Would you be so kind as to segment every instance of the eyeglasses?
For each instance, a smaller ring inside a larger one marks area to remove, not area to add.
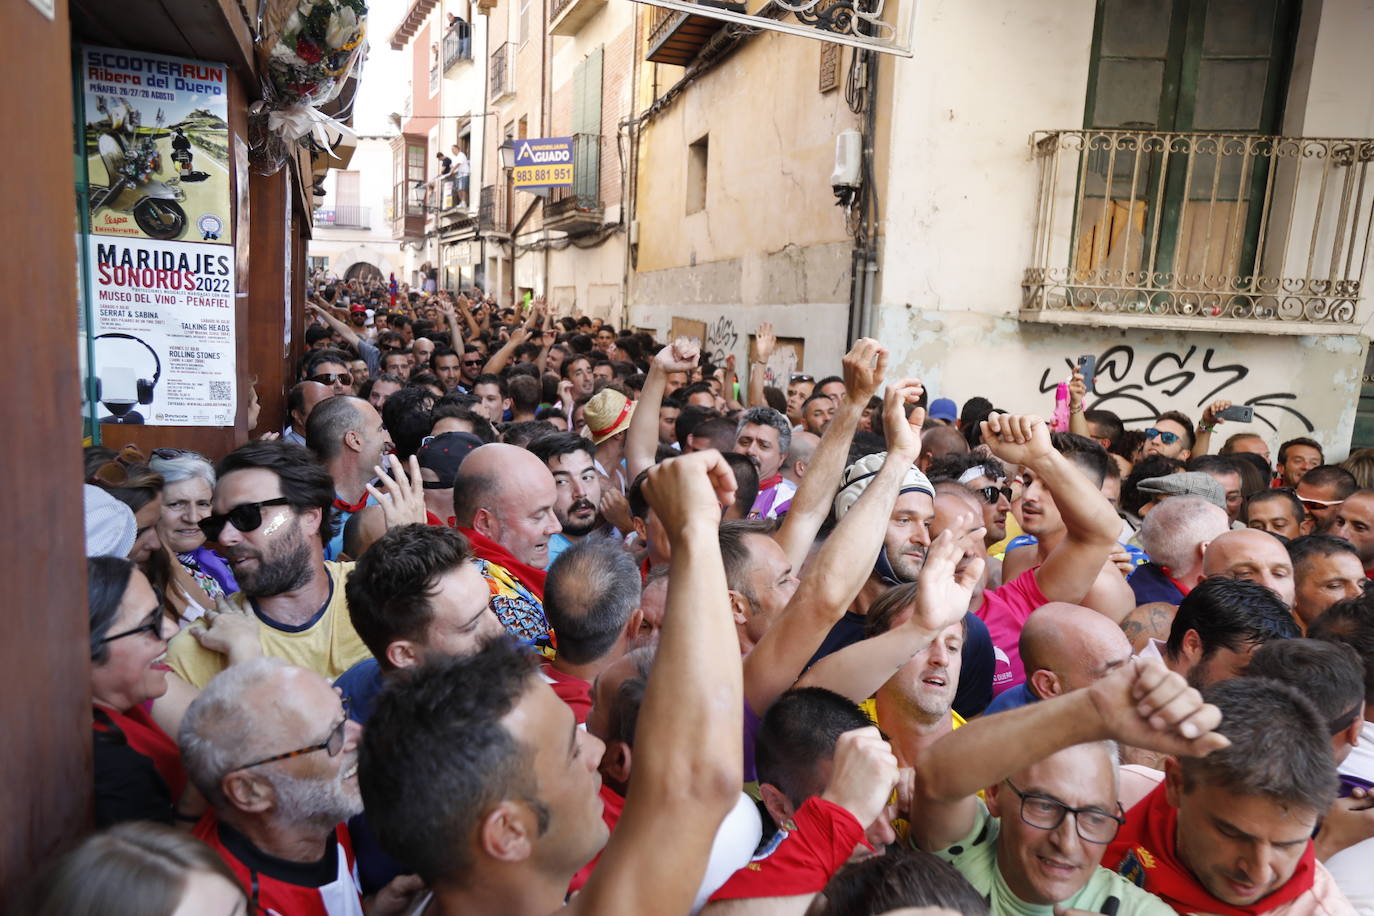
[[[281,497],[262,501],[243,503],[235,506],[223,514],[213,514],[198,522],[198,526],[210,541],[218,540],[226,524],[232,524],[240,533],[247,533],[256,530],[262,523],[261,507],[288,505],[289,499]]]
[[[994,506],[999,502],[999,497],[1003,497],[1011,502],[1013,495],[1012,487],[1004,485],[1000,487],[994,486],[989,486],[977,488],[977,492],[981,494],[987,503]]]
[[[1073,808],[1047,796],[1022,792],[1009,779],[1005,782],[1020,799],[1021,803],[1020,817],[1023,822],[1038,829],[1050,830],[1058,828],[1067,814],[1073,813],[1078,836],[1085,841],[1097,844],[1107,844],[1114,840],[1125,820],[1123,816],[1109,814],[1096,808]],[[1124,810],[1118,801],[1117,808],[1124,816]]]
[[[313,376],[307,380],[326,385],[332,386],[336,381],[345,385],[351,385],[353,381],[353,377],[351,373],[347,372],[341,373],[324,373]]]
[[[478,366],[482,365],[483,361],[479,358],[468,360],[469,359],[462,360],[462,364],[466,366]]]
[[[349,705],[347,699],[343,703],[344,716],[324,742],[276,755],[234,768],[234,770],[248,769],[270,763],[302,756],[320,750],[325,750],[331,758],[337,756],[340,752],[344,743],[347,724],[349,720]]]
[[[1145,439],[1148,441],[1159,437],[1164,445],[1171,445],[1181,439],[1178,434],[1153,428],[1147,428],[1144,432]]]
[[[160,608],[154,612],[154,618],[149,622],[135,628],[101,638],[97,643],[104,644],[119,639],[136,635],[146,632],[151,633],[155,639],[162,640],[162,623],[164,616]]]

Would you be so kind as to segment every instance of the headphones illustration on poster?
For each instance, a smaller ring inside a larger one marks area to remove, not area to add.
[[[120,339],[135,341],[150,353],[154,362],[154,372],[151,378],[140,377],[136,369],[130,366],[101,364],[96,378],[95,391],[97,399],[111,414],[100,419],[99,423],[144,424],[145,418],[134,409],[135,405],[152,405],[155,389],[161,375],[161,363],[157,353],[148,343],[137,337],[126,333],[111,332],[98,335],[93,340]]]

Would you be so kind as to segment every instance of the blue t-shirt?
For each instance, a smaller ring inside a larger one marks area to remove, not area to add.
[[[1153,563],[1146,563],[1136,568],[1128,577],[1127,581],[1135,596],[1137,606],[1153,602],[1161,602],[1174,605],[1180,604],[1184,596],[1181,591],[1166,574],[1162,568]]]
[[[1030,688],[1029,680],[1005,691],[995,698],[987,708],[985,714],[990,715],[1000,712],[1021,707],[1041,700]]]

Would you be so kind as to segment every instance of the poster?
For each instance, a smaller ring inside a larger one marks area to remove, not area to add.
[[[227,122],[226,68],[220,65],[127,50],[85,46],[81,50],[90,215],[89,251],[95,360],[102,423],[202,426],[233,425],[236,413],[235,258]]]

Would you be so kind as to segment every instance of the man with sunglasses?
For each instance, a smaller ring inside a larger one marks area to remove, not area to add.
[[[277,656],[332,679],[369,654],[349,620],[343,586],[352,564],[324,561],[323,545],[335,534],[332,506],[336,495],[333,480],[306,449],[286,442],[252,442],[233,451],[220,462],[211,515],[198,524],[227,560],[241,589],[228,600],[257,620],[263,655]],[[225,657],[201,645],[189,628],[176,636],[168,646],[168,663],[179,678],[201,688],[226,666]]]
[[[916,792],[910,808],[911,838],[916,845],[951,862],[988,899],[993,916],[1034,911],[1037,906],[1089,912],[1162,916],[1172,911],[1163,902],[1099,865],[1126,820],[1119,798],[1115,742],[1176,754],[1207,755],[1227,743],[1214,730],[1222,717],[1182,680],[1158,663],[1134,659],[1089,687],[966,724],[925,749],[916,765]],[[986,803],[975,793],[985,789]]]
[[[179,742],[190,779],[212,806],[192,831],[225,861],[250,898],[253,913],[361,915],[365,912],[399,913],[408,894],[419,887],[413,878],[398,878],[365,905],[358,883],[353,847],[345,822],[363,810],[357,775],[361,727],[350,718],[336,691],[317,674],[273,657],[244,662],[216,676],[188,708],[179,732]]]
[[[1347,469],[1331,465],[1321,465],[1305,472],[1294,491],[1303,508],[1313,521],[1315,533],[1330,533],[1335,523],[1338,512],[1345,500],[1358,490],[1359,486],[1354,476]]]
[[[1169,411],[1160,415],[1151,427],[1147,428],[1144,432],[1146,440],[1142,450],[1144,455],[1161,455],[1186,462],[1191,456],[1194,438],[1194,427],[1192,421],[1185,415],[1177,411]]]
[[[325,349],[313,351],[307,355],[303,369],[304,379],[322,384],[331,390],[332,396],[352,394],[353,375],[348,367],[349,356],[341,350]]]

